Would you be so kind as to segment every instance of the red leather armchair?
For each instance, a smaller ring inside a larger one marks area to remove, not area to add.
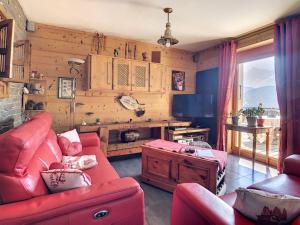
[[[179,184],[177,186],[173,196],[173,201],[171,215],[171,225],[251,225],[256,224],[242,215],[232,207],[236,199],[236,195],[234,192],[221,196],[220,198],[214,195],[203,187],[198,184],[193,183]],[[300,155],[293,155],[286,158],[284,162],[284,173],[272,178],[267,179],[263,181],[250,186],[249,188],[263,190],[274,193],[287,194],[300,197]],[[300,225],[300,216],[293,221],[292,225]]]
[[[0,225],[80,225],[84,224],[115,225],[144,225],[144,197],[143,192],[139,184],[133,178],[120,178],[101,151],[99,138],[93,133],[79,135],[83,146],[83,150],[82,154],[95,154],[98,162],[97,166],[85,171],[89,174],[92,180],[92,185],[89,187],[81,188],[53,194],[49,194],[47,189],[40,175],[40,171],[47,168],[53,162],[61,161],[62,155],[58,145],[56,135],[51,128],[52,121],[50,114],[44,113],[35,117],[28,122],[4,134],[0,135],[0,204]]]

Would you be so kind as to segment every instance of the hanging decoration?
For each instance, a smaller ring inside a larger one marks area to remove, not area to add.
[[[140,117],[144,115],[145,113],[145,111],[144,104],[140,104],[136,99],[131,96],[125,95],[118,97],[118,99],[122,106],[127,109],[130,110],[134,111],[137,117]]]
[[[104,41],[105,37],[103,33],[99,33],[97,32],[94,39],[96,51],[97,54],[101,54],[104,50]]]

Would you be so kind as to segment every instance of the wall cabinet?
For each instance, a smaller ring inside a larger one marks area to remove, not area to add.
[[[166,90],[166,83],[165,70],[166,68],[161,64],[154,63],[150,63],[150,92],[165,92]]]
[[[88,79],[88,89],[95,90],[112,90],[113,78],[112,69],[112,58],[107,56],[99,55],[89,55],[87,59]]]
[[[108,56],[98,55],[89,55],[87,59],[88,73],[88,90],[99,90],[103,91],[112,90],[120,91],[147,92],[165,92],[166,88],[165,67],[161,64],[122,58],[113,58]]]
[[[147,62],[136,61],[132,61],[132,90],[135,91],[149,91],[149,63]]]
[[[127,91],[131,91],[131,86],[132,78],[131,74],[132,70],[132,64],[130,60],[123,59],[119,58],[114,58],[113,61],[113,74],[114,72],[113,81],[113,89],[116,90]]]

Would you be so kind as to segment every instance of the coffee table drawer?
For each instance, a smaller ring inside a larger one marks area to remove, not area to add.
[[[202,168],[192,166],[188,165],[180,164],[178,166],[178,182],[181,183],[190,183],[190,182],[194,183],[198,183],[202,185],[203,186],[208,187],[209,185],[209,176],[208,171]]]
[[[147,173],[155,175],[159,177],[165,178],[169,178],[170,174],[171,164],[171,160],[157,159],[159,158],[149,157],[148,155],[147,160],[147,164],[146,171]]]

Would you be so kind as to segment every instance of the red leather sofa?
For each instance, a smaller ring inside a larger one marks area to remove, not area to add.
[[[179,184],[177,186],[173,196],[173,202],[171,216],[171,225],[251,225],[256,224],[242,215],[236,210],[233,207],[236,197],[236,193],[235,192],[224,195],[219,198],[198,184],[193,183]],[[272,178],[267,179],[263,181],[250,186],[250,188],[281,194],[287,194],[300,197],[300,155],[293,155],[286,158],[284,162],[284,173]],[[300,216],[293,221],[292,225],[300,225]]]
[[[53,194],[49,193],[40,175],[40,171],[48,168],[51,163],[61,161],[62,155],[61,151],[57,143],[57,136],[51,128],[52,123],[52,119],[49,113],[43,113],[34,117],[29,121],[18,127],[0,135],[0,225],[84,225],[94,224],[105,225],[144,225],[144,197],[143,192],[139,184],[133,178],[120,178],[101,151],[99,139],[95,133],[80,134],[80,139],[83,146],[83,154],[95,154],[98,162],[97,166],[86,171],[90,176],[93,184],[89,187],[80,188]]]

